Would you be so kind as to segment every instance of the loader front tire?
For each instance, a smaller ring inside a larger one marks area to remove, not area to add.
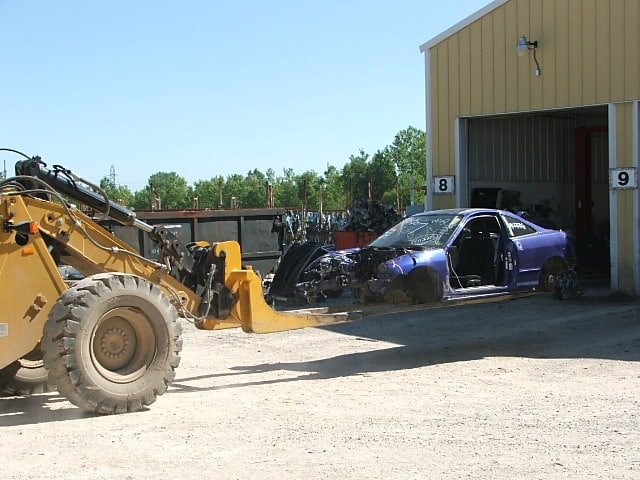
[[[139,411],[156,400],[157,396],[165,392],[175,376],[175,369],[179,363],[182,344],[177,312],[167,297],[156,285],[136,276],[116,273],[95,275],[85,278],[63,293],[54,307],[45,325],[42,347],[44,351],[44,362],[50,373],[50,381],[56,385],[60,393],[80,408],[102,414],[109,414]]]

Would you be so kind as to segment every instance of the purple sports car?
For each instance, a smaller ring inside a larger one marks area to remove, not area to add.
[[[296,296],[311,302],[323,297],[338,296],[346,287],[350,289],[361,302],[381,301],[392,303],[424,303],[470,296],[478,296],[536,289],[552,291],[558,273],[569,271],[574,265],[574,251],[572,242],[566,232],[541,227],[517,215],[502,210],[473,208],[430,211],[406,218],[365,247],[327,252],[308,263],[300,273],[295,284]]]

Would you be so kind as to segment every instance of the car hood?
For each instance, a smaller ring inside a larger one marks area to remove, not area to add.
[[[429,247],[427,248],[413,249],[409,250],[405,249],[393,249],[396,253],[393,257],[385,259],[381,264],[384,263],[388,271],[393,271],[399,274],[407,274],[413,269],[419,266],[425,266],[430,265],[434,262],[436,258],[441,258],[445,249],[441,247]]]
[[[316,259],[308,265],[305,271],[312,271],[318,269],[322,265],[332,264],[334,268],[339,266],[343,271],[357,272],[359,277],[372,275],[381,264],[385,264],[389,270],[405,274],[417,266],[429,265],[435,257],[443,256],[443,247],[415,248],[395,248],[363,247],[332,251]]]

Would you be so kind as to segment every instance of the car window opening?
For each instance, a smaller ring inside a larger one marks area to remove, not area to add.
[[[450,272],[450,284],[452,288],[468,288],[489,285],[497,285],[504,280],[504,267],[500,250],[500,225],[495,217],[482,217],[471,221],[465,227],[449,249],[448,260]]]

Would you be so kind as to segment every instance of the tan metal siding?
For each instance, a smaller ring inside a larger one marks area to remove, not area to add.
[[[557,108],[633,100],[640,97],[640,70],[638,53],[640,49],[640,0],[511,0],[431,48],[431,66],[433,75],[442,76],[441,68],[446,68],[449,78],[459,77],[459,103],[448,107],[450,117],[466,116]],[[535,65],[532,53],[518,58],[516,51],[517,39],[522,35],[539,42],[537,54],[542,70],[540,78],[534,75]],[[435,61],[440,50],[446,51],[447,62]]]
[[[515,45],[520,35],[525,34],[529,40],[533,40],[528,24],[530,16],[529,9],[529,2],[521,4],[517,2],[510,2],[507,6],[512,6],[516,11],[516,31],[518,32],[512,41],[513,49],[511,53],[507,53],[508,62],[509,61],[517,64],[517,77],[512,79],[517,89],[518,95],[518,103],[508,107],[510,111],[527,111],[531,109],[531,103],[530,99],[531,93],[531,82],[533,78],[532,71],[532,64],[528,54],[522,58],[518,58]]]
[[[637,190],[619,190],[615,195],[616,206],[618,214],[618,284],[620,289],[624,291],[633,291],[634,260],[633,225],[632,219],[634,215],[634,195],[638,194]],[[616,112],[616,121],[617,125],[616,140],[617,146],[616,167],[627,167],[632,165],[632,144],[631,140],[632,130],[632,104],[617,105]]]
[[[519,58],[516,53],[516,60],[525,60],[521,63],[529,63],[529,69],[528,74],[531,79],[532,83],[530,90],[531,98],[530,103],[532,108],[539,109],[543,108],[543,100],[544,80],[544,76],[537,77],[533,75],[536,67],[533,58],[533,54],[527,55],[523,58]],[[544,31],[542,19],[543,17],[542,9],[545,3],[538,0],[530,2],[530,10],[529,29],[524,31],[530,40],[537,40],[542,46]],[[536,54],[542,68],[544,68],[545,53],[540,47]],[[515,45],[511,50],[515,52]]]
[[[482,44],[482,35],[480,22],[475,22],[469,27],[471,56],[470,60],[471,84],[471,101],[470,105],[461,105],[461,108],[466,108],[467,110],[476,114],[480,114],[483,112],[482,108],[483,88],[492,89],[491,85],[483,85],[482,68],[483,63],[481,54]]]
[[[502,10],[504,10],[504,28],[505,44],[507,47],[504,52],[506,76],[505,81],[506,87],[506,103],[503,110],[504,112],[513,111],[512,105],[518,105],[518,98],[519,92],[517,84],[513,79],[517,78],[519,67],[519,62],[512,61],[509,49],[515,49],[516,42],[519,35],[517,25],[517,18],[515,4],[507,3]]]
[[[452,130],[448,125],[446,120],[449,116],[450,111],[449,92],[448,57],[446,48],[438,53],[438,65],[442,67],[441,72],[437,79],[439,87],[437,96],[435,100],[439,114],[437,128],[437,142],[441,168],[435,168],[434,173],[441,171],[450,171],[454,169],[454,160],[451,153],[452,148]]]
[[[582,71],[582,66],[583,26],[583,21],[581,11],[578,15],[574,9],[576,0],[570,1],[570,11],[572,12],[568,17],[568,28],[569,40],[565,47],[558,43],[555,48],[560,51],[566,48],[566,53],[569,59],[569,67],[566,80],[568,85],[569,93],[568,99],[558,98],[558,104],[575,105],[581,105],[584,91],[583,82],[585,76]],[[558,29],[564,28],[562,24],[558,23]]]
[[[493,110],[504,111],[507,105],[506,96],[507,86],[506,53],[512,46],[506,43],[504,32],[501,28],[492,28],[490,33],[492,37],[494,57],[493,60],[493,76],[492,81],[494,88],[494,101]],[[504,10],[499,10],[495,15],[494,20],[496,25],[504,25],[505,21],[505,14]]]
[[[625,0],[612,0],[609,13],[610,21],[610,61],[611,65],[624,65],[625,59],[625,28],[616,28],[617,25],[625,25],[624,14],[625,16],[624,6]],[[611,91],[610,96],[614,98],[625,98],[625,76],[610,69],[604,71],[608,75]],[[608,92],[604,92],[604,95],[609,96]]]
[[[596,0],[580,0],[584,3],[581,14],[582,22],[582,43],[580,46],[581,51],[579,57],[582,63],[582,68],[577,70],[576,74],[582,74],[583,80],[583,92],[582,97],[577,100],[581,104],[586,104],[586,99],[590,99],[588,103],[598,103],[596,86],[598,82],[598,72],[596,59],[599,51],[597,38],[602,36],[602,32],[595,29],[599,26],[602,28],[607,24],[604,21],[596,22]],[[600,100],[601,103],[607,100]],[[601,64],[602,68],[605,65]]]
[[[458,43],[458,51],[459,59],[453,59],[452,64],[459,63],[460,78],[459,89],[460,93],[459,102],[456,106],[456,109],[452,109],[450,113],[452,116],[461,111],[463,105],[468,106],[471,102],[471,87],[473,84],[472,77],[471,60],[472,56],[471,51],[471,38],[470,31],[466,29],[453,37],[449,41]]]
[[[450,67],[450,73],[448,79],[448,101],[447,108],[454,111],[458,111],[460,107],[461,95],[460,85],[463,74],[461,70],[461,62],[456,61],[461,53],[460,50],[458,36],[457,38],[452,39],[448,46],[448,60]],[[467,70],[464,75],[469,75],[469,71]]]
[[[481,65],[481,90],[479,94],[480,98],[481,111],[492,111],[495,107],[494,102],[496,86],[494,80],[494,69],[496,52],[493,40],[493,16],[486,16],[480,20],[480,56],[482,60]]]
[[[555,8],[546,8],[545,25],[555,25],[555,29],[549,29],[549,34],[556,47],[545,55],[545,65],[553,66],[556,75],[546,75],[546,66],[543,74],[546,94],[545,108],[552,108],[557,105],[571,105],[570,92],[576,87],[570,84],[570,71],[573,58],[569,53],[571,37],[570,32],[571,26],[569,0],[547,0],[554,4]]]
[[[622,62],[625,66],[624,76],[625,80],[625,84],[624,99],[639,98],[640,68],[640,1],[636,0],[628,0],[625,2],[624,15],[624,36],[625,54]]]

